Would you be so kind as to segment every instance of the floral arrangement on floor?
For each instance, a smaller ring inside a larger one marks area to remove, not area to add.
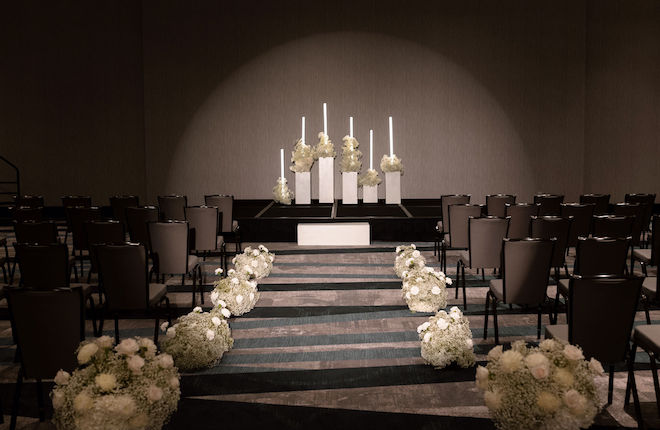
[[[230,311],[232,315],[239,316],[252,310],[259,298],[259,294],[256,281],[248,279],[246,275],[233,269],[227,270],[227,277],[218,280],[214,282],[214,289],[211,293],[211,299],[215,307],[216,306],[226,307]]]
[[[314,153],[313,149],[310,145],[306,145],[302,140],[303,139],[298,139],[293,150],[291,160],[295,164],[289,167],[290,170],[297,173],[310,172],[314,161]]]
[[[166,331],[166,337],[161,343],[162,350],[173,357],[175,365],[182,371],[189,371],[214,366],[220,361],[224,353],[230,350],[233,345],[230,328],[226,320],[231,314],[223,301],[219,301],[219,305],[208,312],[203,312],[202,307],[195,307],[192,312],[179,318],[175,324],[169,327],[166,321],[161,325],[161,329]]]
[[[585,361],[581,348],[552,339],[546,339],[536,347],[528,347],[524,341],[514,342],[509,350],[503,352],[502,346],[497,346],[488,353],[488,363],[486,367],[478,366],[476,374],[476,386],[484,391],[485,402],[497,427],[501,429],[574,429],[589,427],[601,407],[593,377],[603,375],[602,365],[595,359]]]
[[[362,164],[360,160],[362,156],[362,152],[357,149],[359,143],[356,138],[347,135],[343,137],[342,157],[340,163],[340,172],[359,172],[361,168]]]
[[[279,177],[277,180],[277,185],[273,189],[273,195],[274,201],[281,204],[290,205],[295,194],[288,188],[286,178]]]
[[[313,151],[314,159],[318,159],[324,157],[330,157],[335,158],[336,154],[333,143],[325,133],[321,132],[318,135],[319,139],[319,143],[314,147]]]
[[[53,422],[59,430],[134,429],[152,430],[162,428],[176,408],[180,397],[180,376],[171,356],[165,353],[158,354],[156,345],[148,338],[125,338],[119,345],[114,346],[114,340],[106,335],[90,341],[83,341],[76,351],[79,367],[71,374],[62,370],[57,373],[51,397],[54,409]]]
[[[386,153],[381,160],[380,167],[383,172],[400,172],[401,175],[403,175],[403,167],[401,159],[394,154],[390,158]]]
[[[410,310],[416,312],[435,312],[447,306],[447,292],[445,286],[447,284],[451,284],[451,279],[445,276],[443,272],[435,272],[431,267],[426,267],[418,270],[404,272],[402,287],[402,294]]]
[[[369,169],[359,177],[358,182],[358,186],[376,186],[382,182],[381,178],[379,177],[378,172],[374,169]]]
[[[397,246],[394,268],[395,272],[399,278],[404,278],[404,272],[419,270],[425,267],[426,260],[416,248],[416,245],[412,244],[408,246]]]
[[[426,362],[437,368],[443,368],[454,362],[463,368],[472,367],[475,363],[475,356],[473,350],[473,341],[468,319],[463,315],[459,308],[454,306],[449,313],[442,310],[421,325],[417,329],[421,342],[421,355]]]
[[[274,258],[274,254],[270,252],[265,246],[261,245],[254,249],[249,246],[245,248],[243,253],[238,255],[231,260],[234,265],[237,272],[245,274],[248,279],[260,279],[268,276],[272,270]]]

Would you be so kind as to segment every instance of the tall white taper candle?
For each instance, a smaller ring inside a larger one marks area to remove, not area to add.
[[[352,139],[353,135],[353,117],[349,117],[349,135]]]
[[[394,154],[393,149],[393,131],[392,118],[390,115],[389,120],[389,132],[390,152],[390,158],[392,158]]]
[[[282,147],[280,151],[281,159],[281,175],[282,181],[284,178],[284,150]]]
[[[373,169],[373,130],[370,130],[370,169]]]
[[[302,116],[302,127],[301,136],[301,140],[304,145],[305,142],[305,118],[306,117]]]
[[[324,130],[324,134],[327,135],[327,107],[326,103],[323,103],[323,112]]]

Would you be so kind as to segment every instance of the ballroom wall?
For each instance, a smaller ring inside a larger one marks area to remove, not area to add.
[[[91,194],[100,205],[113,193],[135,193],[151,203],[159,193],[184,193],[197,205],[205,193],[232,193],[239,198],[269,198],[279,172],[279,147],[290,151],[300,132],[300,115],[307,116],[307,143],[314,143],[322,126],[321,103],[329,104],[329,133],[338,150],[348,128],[348,115],[355,116],[356,134],[368,165],[368,128],[376,134],[374,165],[387,150],[387,115],[395,117],[395,150],[406,166],[402,184],[404,197],[432,197],[455,192],[472,193],[478,203],[488,192],[516,193],[523,202],[539,191],[563,193],[572,201],[583,191],[613,191],[617,200],[627,191],[659,192],[659,22],[658,2],[652,0],[616,1],[471,0],[459,2],[343,0],[321,4],[299,0],[230,2],[205,0],[192,2],[145,0],[94,2],[74,1],[56,5],[45,2],[15,2],[4,18],[2,33],[9,55],[0,57],[0,153],[21,166],[25,192],[45,194],[48,204],[57,204],[62,193]],[[339,198],[341,186],[337,172],[336,193]]]

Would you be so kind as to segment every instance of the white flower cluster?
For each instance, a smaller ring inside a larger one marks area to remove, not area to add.
[[[581,348],[552,339],[547,339],[540,343],[539,347],[528,347],[524,341],[514,342],[509,350],[503,352],[502,346],[497,346],[488,353],[488,363],[486,367],[478,366],[476,374],[476,386],[484,391],[484,400],[498,429],[576,429],[589,427],[601,407],[593,377],[603,375],[603,368],[597,360],[585,361]]]
[[[169,353],[157,354],[157,346],[148,338],[127,338],[115,347],[113,339],[107,336],[103,336],[91,341],[82,342],[76,352],[80,367],[71,374],[62,370],[57,373],[51,397],[54,410],[53,422],[58,429],[100,430],[104,429],[132,429],[153,430],[162,428],[176,408],[180,397],[180,376]]]
[[[330,157],[334,158],[336,155],[333,142],[329,138],[329,136],[322,132],[318,133],[319,143],[313,148],[313,155],[315,160],[324,157]]]
[[[239,316],[253,309],[259,298],[259,293],[257,289],[257,282],[253,280],[249,280],[245,275],[231,268],[227,273],[227,277],[217,280],[214,284],[215,288],[211,293],[211,299],[214,305],[223,308],[227,308],[232,315]]]
[[[295,194],[288,188],[286,179],[281,177],[277,179],[277,183],[273,188],[273,198],[275,202],[287,205],[290,205]]]
[[[374,169],[367,169],[367,171],[359,176],[358,183],[359,186],[375,186],[381,183],[382,181],[378,174],[378,172]]]
[[[180,317],[175,324],[169,327],[167,321],[161,325],[161,329],[166,332],[166,337],[161,343],[161,349],[172,356],[177,367],[183,371],[189,371],[214,366],[220,361],[224,353],[230,350],[233,345],[230,328],[226,320],[231,314],[227,308],[222,306],[225,302],[221,301],[221,303],[209,312],[203,312],[201,307],[197,307],[187,315]]]
[[[293,150],[291,160],[295,164],[289,167],[290,170],[297,173],[310,172],[314,162],[313,149],[310,145],[306,145],[302,140],[303,139],[298,139]]]
[[[390,157],[386,154],[384,154],[381,160],[380,166],[382,171],[386,173],[389,172],[400,172],[401,175],[403,175],[403,167],[401,159],[394,154]]]
[[[415,243],[408,246],[397,246],[396,251],[397,255],[395,259],[394,268],[395,272],[399,278],[404,278],[407,274],[407,272],[418,270],[425,267],[426,261],[419,250],[417,250]]]
[[[457,307],[452,307],[449,313],[442,310],[421,325],[417,329],[421,342],[421,354],[425,361],[437,368],[443,368],[455,362],[460,366],[466,368],[474,365],[475,359],[473,348],[472,334],[470,329],[468,320]]]
[[[362,164],[360,160],[362,156],[362,152],[357,149],[359,143],[356,138],[347,135],[343,137],[342,156],[340,162],[340,172],[359,172],[361,168]]]
[[[270,253],[268,249],[263,245],[259,245],[259,247],[254,249],[250,247],[246,247],[243,253],[233,258],[232,262],[234,265],[236,271],[243,274],[249,279],[260,279],[268,276],[272,270],[274,258],[274,254]]]
[[[415,312],[435,312],[447,306],[447,298],[446,283],[451,283],[451,279],[446,277],[443,272],[437,272],[429,267],[427,267],[405,273],[402,285],[402,295],[408,305],[409,309]]]

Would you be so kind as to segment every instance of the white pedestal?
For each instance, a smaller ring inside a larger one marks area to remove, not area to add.
[[[401,175],[399,171],[395,172],[385,172],[386,192],[386,204],[401,204],[401,198],[400,181]]]
[[[330,157],[320,157],[319,160],[319,203],[334,203],[334,158]]]
[[[311,172],[295,172],[295,204],[303,204],[307,205],[311,204]]]
[[[342,204],[358,204],[357,181],[357,172],[342,172]]]
[[[365,246],[370,245],[370,226],[368,222],[345,223],[340,221],[335,223],[299,223],[297,226],[297,241],[298,245],[315,246],[323,245],[338,246]]]
[[[363,203],[378,203],[378,187],[379,186],[376,185],[372,186],[363,186]]]

